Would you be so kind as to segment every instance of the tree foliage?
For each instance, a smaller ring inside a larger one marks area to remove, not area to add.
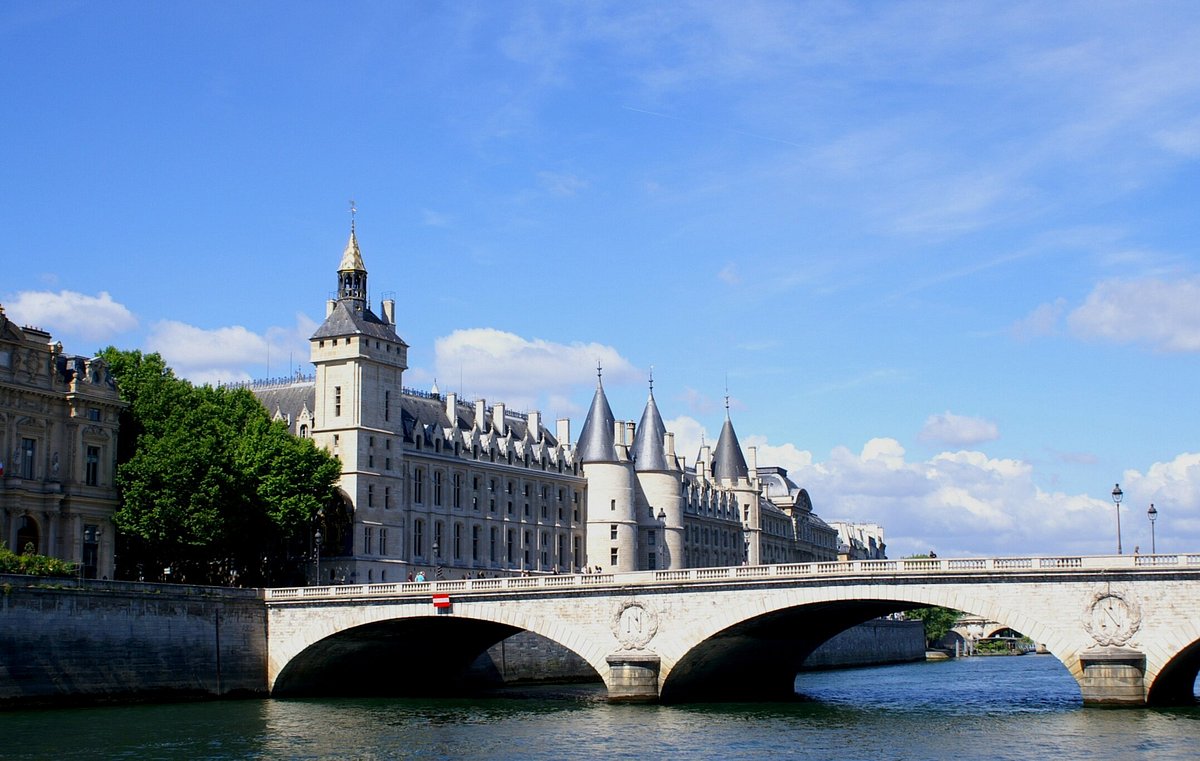
[[[308,440],[292,436],[282,422],[274,422],[249,390],[195,385],[176,377],[160,355],[109,348],[103,354],[113,371],[123,399],[130,405],[122,419],[117,475],[122,504],[113,518],[120,534],[118,573],[121,577],[249,586],[300,582],[314,519],[320,510],[336,505],[340,463]]]
[[[911,610],[905,613],[905,618],[909,620],[921,620],[924,625],[924,632],[927,645],[932,645],[944,637],[953,627],[961,614],[959,611],[942,607],[928,607]]]
[[[961,615],[960,611],[947,608],[934,606],[910,610],[905,613],[906,620],[921,620],[924,625],[924,630],[927,646],[931,646],[945,636],[953,627]],[[913,559],[918,559],[936,557],[931,554],[915,554],[905,557]]]
[[[0,573],[58,577],[70,577],[75,575],[77,570],[76,566],[67,561],[33,553],[33,544],[28,544],[23,553],[16,553],[6,547],[0,546]]]

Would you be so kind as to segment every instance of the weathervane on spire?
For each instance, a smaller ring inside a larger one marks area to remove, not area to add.
[[[653,382],[654,384],[653,373],[654,368],[651,364],[649,375],[649,387],[651,394],[653,391]]]
[[[597,371],[598,385],[601,381],[602,373],[602,366],[600,361],[598,358],[597,363]]]
[[[354,232],[355,224],[356,205],[354,200],[350,199],[349,203],[350,207],[351,221],[351,231]]]

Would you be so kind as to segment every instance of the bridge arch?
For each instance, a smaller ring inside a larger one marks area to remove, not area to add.
[[[355,607],[342,606],[342,615],[329,617],[326,627],[306,627],[299,637],[272,652],[271,661],[277,673],[268,677],[271,695],[284,696],[353,694],[358,695],[428,695],[449,694],[462,690],[466,669],[491,646],[523,630],[537,634],[578,655],[607,683],[609,668],[604,658],[565,634],[562,628],[537,616],[522,615],[516,606],[490,606],[486,607],[466,605],[452,615],[437,614],[428,602],[423,605]]]
[[[1200,633],[1195,632],[1195,625],[1189,625],[1191,642],[1182,647],[1157,670],[1149,669],[1146,675],[1147,687],[1147,702],[1154,705],[1188,705],[1196,703],[1196,690],[1197,680],[1200,676]]]
[[[846,629],[876,618],[921,607],[937,606],[963,610],[998,623],[994,629],[1018,628],[1009,622],[1019,622],[1034,640],[1057,639],[1051,629],[984,595],[969,600],[938,586],[911,586],[885,591],[876,587],[861,593],[842,587],[810,588],[802,595],[790,595],[765,606],[761,600],[711,616],[707,628],[694,632],[691,640],[660,644],[660,650],[678,654],[664,658],[660,673],[660,698],[665,702],[706,700],[785,699],[794,694],[794,679],[805,658],[824,642]],[[1078,681],[1082,669],[1073,653],[1065,657],[1054,654]]]

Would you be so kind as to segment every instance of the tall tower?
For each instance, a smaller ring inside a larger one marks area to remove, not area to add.
[[[761,520],[757,474],[752,472],[748,466],[730,418],[728,397],[726,397],[726,418],[712,458],[712,476],[721,487],[728,490],[736,501],[737,508],[741,516],[746,545],[746,560],[751,566],[761,563]]]
[[[337,297],[328,301],[325,320],[310,339],[310,357],[315,369],[314,442],[339,458],[342,464],[341,488],[351,504],[353,524],[357,527],[376,506],[369,506],[369,494],[382,474],[370,465],[375,449],[391,448],[393,458],[400,459],[400,447],[390,443],[400,425],[400,399],[408,345],[396,334],[394,301],[382,303],[382,318],[371,311],[368,302],[367,276],[352,220],[349,239],[343,252],[337,273]],[[361,555],[363,536],[355,530],[351,548],[329,548],[330,554]]]
[[[609,571],[632,571],[637,569],[638,536],[638,522],[635,510],[633,465],[630,460],[626,426],[615,420],[604,391],[598,367],[597,388],[577,445],[576,456],[582,465],[588,493],[587,526],[587,564],[594,566],[598,565]]]
[[[649,396],[633,441],[632,455],[638,488],[635,511],[642,528],[641,534],[644,539],[639,566],[648,570],[684,568],[684,538],[682,493],[681,489],[682,469],[675,455],[672,436],[667,433],[653,394],[653,380],[651,376]]]

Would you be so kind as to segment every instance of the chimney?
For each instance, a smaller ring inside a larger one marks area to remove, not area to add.
[[[675,441],[673,432],[667,432],[665,441],[666,445],[666,453],[669,458],[675,458]]]
[[[395,301],[392,299],[386,299],[382,301],[382,310],[384,319],[390,326],[395,326]]]
[[[529,439],[534,442],[541,441],[541,424],[540,411],[531,411],[528,417],[527,434]]]
[[[506,436],[508,432],[505,417],[505,403],[496,403],[493,407],[493,430],[500,436]]]
[[[457,428],[457,419],[456,415],[457,411],[457,397],[456,393],[452,392],[446,395],[445,400],[445,409],[446,415],[450,422],[452,427]]]
[[[328,318],[332,313],[336,305],[336,301],[330,298],[327,302],[326,317]]]
[[[561,418],[556,421],[557,438],[560,445],[565,446],[570,446],[571,442],[570,433],[570,420],[566,418]]]
[[[485,425],[486,421],[485,417],[486,411],[486,399],[478,399],[475,403],[475,429],[482,433],[487,429]]]

